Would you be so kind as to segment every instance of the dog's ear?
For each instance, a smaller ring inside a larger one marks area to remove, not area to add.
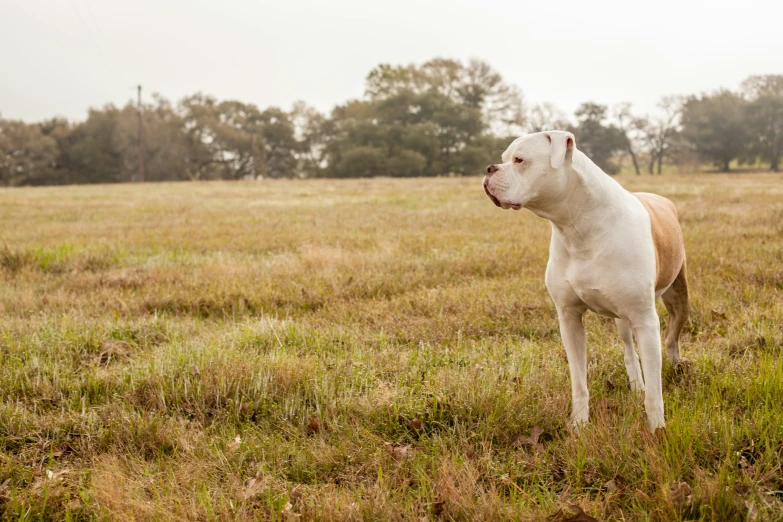
[[[550,163],[552,168],[556,169],[562,166],[569,151],[573,151],[575,144],[574,136],[572,133],[564,131],[552,131],[546,134],[550,142]]]

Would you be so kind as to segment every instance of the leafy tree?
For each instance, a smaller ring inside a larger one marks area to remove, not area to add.
[[[778,172],[780,168],[780,160],[783,153],[783,75],[761,75],[750,77],[743,82],[742,90],[749,101],[746,113],[746,119],[749,132],[749,152],[751,156],[757,156],[770,163],[771,170]]]
[[[108,183],[120,181],[121,163],[121,155],[115,151],[113,144],[113,134],[121,112],[114,105],[107,105],[100,109],[89,109],[87,120],[72,127],[71,131],[61,144],[64,149],[58,164],[64,171],[66,182],[71,183]]]
[[[411,150],[403,150],[389,158],[386,164],[386,168],[388,175],[395,177],[414,177],[423,175],[427,164],[427,160],[421,153]]]
[[[187,140],[183,130],[183,121],[169,101],[156,94],[153,98],[154,103],[142,105],[143,138],[142,142],[145,172],[145,181],[166,181],[187,180]],[[137,108],[129,103],[123,108],[118,117],[112,139],[113,148],[120,157],[120,168],[119,179],[123,181],[137,181],[139,168],[138,141],[138,119]]]
[[[279,108],[269,108],[261,113],[258,122],[263,140],[261,151],[263,159],[260,165],[263,176],[276,178],[295,176],[297,165],[296,152],[301,149],[300,145],[295,136],[296,130],[289,114]]]
[[[747,103],[741,96],[727,90],[721,90],[714,93],[688,97],[683,106],[682,117],[683,136],[704,160],[710,161],[723,171],[729,172],[731,160],[739,158],[748,147],[748,133],[745,119]]]
[[[182,99],[177,106],[177,112],[182,120],[183,129],[186,139],[186,174],[189,179],[216,179],[220,177],[218,166],[222,161],[222,157],[215,128],[219,123],[218,111],[217,107],[218,102],[215,98],[198,93]]]
[[[336,177],[371,177],[381,175],[385,173],[387,156],[384,150],[370,146],[356,146],[345,151],[333,171]]]
[[[261,111],[254,105],[231,100],[220,102],[211,97],[199,94],[182,99],[178,106],[178,112],[182,118],[187,147],[187,172],[190,179],[237,179],[259,177],[289,177],[295,175],[297,162],[296,153],[299,147],[295,134],[296,130],[289,114],[277,108],[271,108]]]
[[[468,63],[464,73],[465,78],[459,88],[461,101],[467,106],[481,110],[484,123],[492,132],[500,134],[518,134],[525,125],[525,108],[524,101],[521,91],[514,85],[506,83],[500,74],[484,61],[473,59]]]
[[[54,138],[44,135],[39,125],[0,119],[0,184],[8,186],[42,184],[52,183],[54,179],[54,170],[58,153],[57,143]]]
[[[296,151],[297,166],[296,170],[298,177],[318,177],[322,172],[323,168],[326,142],[331,129],[325,116],[302,101],[298,101],[294,105],[290,114],[290,118],[294,128],[294,137],[298,144]]]
[[[39,124],[41,132],[45,135],[54,139],[57,145],[57,157],[55,161],[53,177],[52,177],[44,183],[53,185],[70,183],[68,167],[70,159],[69,156],[70,152],[69,143],[70,135],[74,127],[67,119],[60,117],[54,117],[43,121]]]
[[[476,59],[469,61],[467,65],[455,60],[440,58],[436,58],[421,65],[393,66],[382,63],[368,74],[365,94],[369,100],[376,101],[400,95],[404,92],[420,95],[429,92],[438,94],[457,104],[476,109],[480,112],[484,127],[496,132],[519,132],[524,124],[525,113],[522,95],[518,88],[505,82],[500,74],[485,62]]]
[[[575,112],[577,123],[571,130],[576,136],[578,147],[590,157],[593,162],[609,174],[614,174],[620,169],[612,160],[616,154],[626,151],[628,147],[628,138],[622,130],[614,125],[607,123],[607,113],[608,109],[606,106],[590,102],[586,102],[579,106]]]

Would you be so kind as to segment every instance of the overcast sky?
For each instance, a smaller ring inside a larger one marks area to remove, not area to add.
[[[708,1],[666,0],[639,2],[624,0],[517,0],[451,1],[407,0],[391,1],[355,0],[303,1],[95,0],[0,0],[0,113],[6,118],[19,118],[32,121],[57,115],[83,120],[88,107],[111,102],[122,104],[135,95],[135,84],[143,84],[145,96],[156,91],[173,100],[198,91],[266,106],[289,108],[299,98],[325,112],[348,99],[362,96],[364,77],[375,64],[421,62],[437,56],[461,59],[482,58],[522,89],[529,104],[548,100],[569,113],[582,101],[591,100],[609,104],[630,100],[641,112],[651,111],[661,95],[694,93],[724,87],[734,89],[750,74],[783,73],[783,0]]]

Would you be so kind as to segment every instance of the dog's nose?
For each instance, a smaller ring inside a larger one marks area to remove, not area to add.
[[[499,169],[496,164],[492,164],[488,166],[486,170],[487,174],[490,175],[498,171]]]

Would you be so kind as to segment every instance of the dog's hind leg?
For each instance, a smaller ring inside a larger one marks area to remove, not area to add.
[[[661,367],[662,353],[659,318],[651,299],[649,310],[629,319],[639,346],[639,351],[645,386],[645,396],[644,401],[649,431],[654,431],[659,427],[665,427],[664,414],[664,405],[662,395],[662,388]]]
[[[679,337],[683,328],[688,321],[689,313],[689,301],[688,288],[685,263],[683,263],[679,273],[670,287],[661,296],[668,313],[667,326],[665,332],[665,343],[669,359],[675,365],[682,363],[688,364],[688,361],[680,358],[679,343]]]
[[[615,321],[619,334],[624,344],[624,361],[630,382],[630,386],[633,391],[644,391],[644,382],[638,356],[634,348],[633,330],[630,323],[626,320],[617,318]]]

